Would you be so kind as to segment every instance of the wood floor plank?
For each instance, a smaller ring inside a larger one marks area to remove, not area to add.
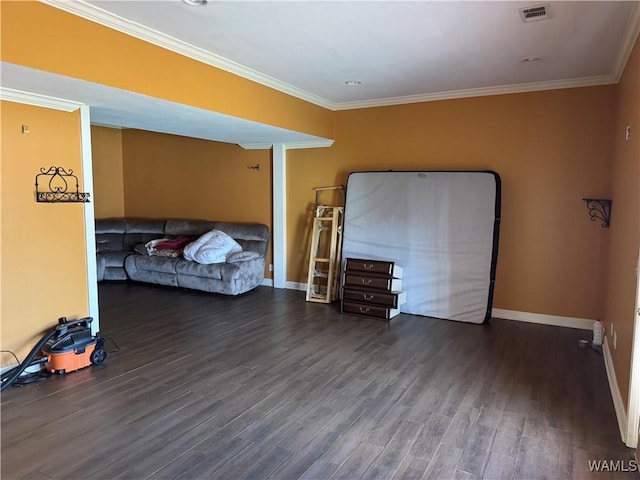
[[[545,465],[553,474],[557,479],[572,479],[573,459],[572,435],[568,432],[549,427],[546,430],[546,434],[543,441],[542,457],[546,459]]]
[[[366,441],[363,441],[352,451],[348,457],[340,466],[332,476],[331,479],[342,479],[347,480],[361,477],[381,452],[383,448],[377,445],[372,444]]]
[[[544,478],[544,459],[542,454],[540,454],[542,447],[542,442],[540,438],[522,436],[516,460],[514,479],[521,479]]]
[[[454,480],[473,480],[481,478],[471,473],[462,470],[456,469],[456,470],[453,477]],[[489,478],[486,480],[489,480],[490,476]]]
[[[433,414],[427,421],[424,427],[411,448],[410,454],[415,457],[430,460],[433,456],[449,428],[453,419],[449,417]]]
[[[292,453],[277,446],[275,446],[269,453],[256,462],[243,474],[243,478],[258,480],[268,478],[273,472],[278,470],[292,455]]]
[[[386,475],[386,478],[390,478],[393,473],[397,469],[404,458],[409,452],[414,444],[416,439],[424,427],[424,425],[409,421],[403,421],[394,435],[381,452],[365,475],[367,478],[369,474],[377,478]]]
[[[513,478],[515,473],[515,466],[516,458],[504,454],[497,451],[492,451],[488,460],[483,477],[487,479],[496,480],[509,480]]]
[[[430,462],[425,472],[424,477],[428,479],[444,479],[453,478],[457,469],[457,465],[463,453],[463,449],[442,443],[438,448]]]
[[[404,458],[392,477],[393,480],[403,480],[422,479],[429,465],[430,459],[428,460],[424,458],[415,457],[409,454],[404,457]]]
[[[299,478],[302,480],[308,480],[329,479],[338,468],[338,465],[329,462],[318,460],[312,464],[309,469],[302,474]]]
[[[331,430],[324,428],[319,432],[300,450],[299,450],[282,465],[280,469],[276,471],[277,475],[275,478],[296,478],[306,472],[317,461],[334,445],[342,433],[341,431]],[[333,464],[337,470],[339,465]]]
[[[496,433],[496,429],[476,423],[469,432],[469,436],[460,459],[457,465],[457,468],[481,477],[483,474],[485,466],[491,453],[491,448]]]

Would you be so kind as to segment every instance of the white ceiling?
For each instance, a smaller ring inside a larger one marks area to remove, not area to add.
[[[542,2],[459,1],[253,1],[212,1],[205,7],[191,7],[179,0],[108,1],[104,0],[42,0],[54,6],[312,102],[334,110],[473,96],[616,83],[640,28],[640,2],[592,1],[549,2],[550,18],[523,24],[517,9]],[[92,105],[93,122],[167,132],[234,143],[313,142],[318,138],[250,122],[81,81],[2,64],[2,87],[28,86],[32,92],[62,97]],[[539,57],[538,62],[522,63],[524,57]],[[360,86],[346,86],[348,80],[361,80]]]

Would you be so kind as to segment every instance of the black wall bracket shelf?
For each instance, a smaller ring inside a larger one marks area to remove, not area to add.
[[[598,220],[602,222],[601,225],[604,228],[608,228],[610,224],[612,200],[608,199],[588,198],[583,199],[588,209],[591,221],[595,221]]]
[[[55,203],[85,203],[89,202],[89,193],[79,191],[78,177],[73,174],[73,170],[66,170],[62,167],[51,166],[47,169],[44,167],[40,168],[40,172],[35,176],[36,198],[36,202]],[[44,180],[47,184],[48,190],[39,190],[39,180]],[[71,185],[72,190],[69,190],[70,182],[76,185],[73,191],[73,185]]]

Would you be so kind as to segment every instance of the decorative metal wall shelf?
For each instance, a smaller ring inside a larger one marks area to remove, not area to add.
[[[78,179],[70,168],[67,172],[63,167],[52,166],[47,169],[43,166],[35,177],[36,197],[36,202],[59,203],[57,202],[70,203],[85,203],[89,202],[89,193],[79,191]],[[39,179],[47,183],[48,190],[39,190]],[[75,184],[75,190],[69,190],[70,183]]]
[[[584,198],[583,200],[588,208],[591,221],[595,221],[598,220],[602,222],[601,225],[604,228],[608,228],[610,223],[611,209],[612,201],[608,199]]]

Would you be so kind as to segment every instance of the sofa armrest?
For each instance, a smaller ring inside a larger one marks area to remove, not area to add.
[[[250,260],[246,260],[233,263],[227,263],[221,264],[221,277],[223,281],[238,280],[248,276],[253,277],[260,275],[264,276],[264,270],[265,260],[262,256]]]
[[[256,259],[262,256],[257,252],[251,251],[241,251],[239,252],[235,252],[228,255],[226,262],[229,263],[234,263],[246,261]]]

